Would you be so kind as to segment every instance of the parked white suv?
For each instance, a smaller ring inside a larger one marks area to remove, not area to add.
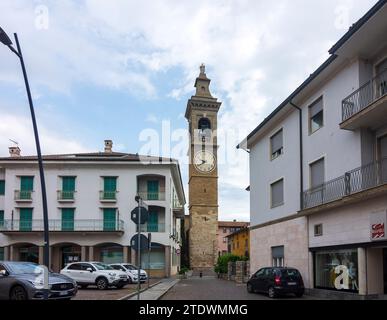
[[[85,288],[89,285],[96,285],[98,289],[103,290],[107,289],[110,286],[114,286],[120,289],[124,286],[129,282],[128,276],[125,272],[118,270],[113,269],[113,268],[106,264],[98,262],[77,262],[68,264],[65,268],[60,271],[60,273],[69,277],[76,281],[81,288]]]
[[[136,283],[138,282],[138,271],[137,267],[131,264],[127,263],[117,263],[113,264],[109,265],[116,270],[119,270],[125,272],[130,278],[131,282]],[[140,270],[140,282],[146,282],[148,278],[148,276],[145,270],[141,269]]]

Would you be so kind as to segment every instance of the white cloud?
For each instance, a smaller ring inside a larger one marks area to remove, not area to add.
[[[152,114],[148,114],[146,118],[146,121],[152,123],[156,124],[159,123],[160,120],[159,119],[155,114],[151,113]]]

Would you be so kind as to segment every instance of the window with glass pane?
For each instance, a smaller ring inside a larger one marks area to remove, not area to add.
[[[347,291],[358,292],[358,260],[357,249],[346,249],[344,250],[335,250],[316,252],[315,255],[315,267],[314,265],[316,282],[315,284],[316,288],[337,290],[335,285],[335,281],[338,275],[336,274],[335,269],[338,266],[342,266],[346,268],[348,277],[348,287],[340,290]],[[345,282],[341,282],[342,285]]]
[[[284,265],[284,246],[279,246],[277,247],[272,247],[272,266],[275,267],[283,267]]]
[[[325,181],[325,178],[324,159],[321,159],[311,164],[310,165],[310,180],[311,188],[314,188],[319,187],[323,185]]]
[[[2,210],[0,210],[0,228],[4,227],[4,211]]]
[[[5,180],[0,180],[0,195],[4,195],[5,193]]]
[[[282,154],[283,154],[283,131],[282,129],[279,131],[274,135],[270,138],[271,150],[271,158],[272,160],[278,157]]]
[[[311,135],[313,133],[320,129],[324,125],[323,110],[323,98],[321,97],[309,107],[309,131]]]
[[[62,199],[74,199],[75,183],[75,177],[62,177]]]
[[[282,179],[272,184],[271,185],[271,206],[272,208],[280,206],[284,204],[284,180]]]
[[[31,194],[33,190],[33,181],[34,177],[30,176],[23,176],[21,177],[20,178],[20,199],[31,199]]]
[[[116,199],[117,181],[117,177],[104,177],[104,194],[103,198],[107,200],[114,200]]]
[[[32,231],[32,208],[20,208],[20,222],[19,227],[20,231]]]
[[[74,215],[75,209],[73,208],[63,208],[61,209],[62,213],[62,231],[74,231]]]
[[[103,214],[104,218],[103,223],[103,230],[106,231],[112,231],[116,230],[116,209],[114,208],[106,208],[104,209],[103,210]]]

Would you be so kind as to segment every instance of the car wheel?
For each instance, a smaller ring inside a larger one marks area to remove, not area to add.
[[[253,293],[254,291],[253,287],[249,282],[247,285],[247,289],[248,293]]]
[[[272,287],[271,286],[268,290],[268,296],[273,299],[277,297],[275,296],[277,296],[274,288]]]
[[[103,278],[98,278],[96,281],[96,285],[99,290],[106,290],[108,287],[108,283],[107,279]]]
[[[16,286],[12,288],[10,294],[10,300],[26,300],[28,299],[27,294],[25,290],[22,286]]]

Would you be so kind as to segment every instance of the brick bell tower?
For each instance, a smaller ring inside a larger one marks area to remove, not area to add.
[[[217,114],[221,105],[211,94],[209,89],[210,81],[207,77],[205,71],[205,67],[202,63],[200,67],[200,73],[195,82],[196,93],[188,101],[185,116],[189,124],[190,141],[189,148],[189,220],[190,224],[189,235],[189,254],[190,266],[195,272],[212,273],[217,257],[218,201],[218,178],[217,155],[218,146],[217,143]]]

